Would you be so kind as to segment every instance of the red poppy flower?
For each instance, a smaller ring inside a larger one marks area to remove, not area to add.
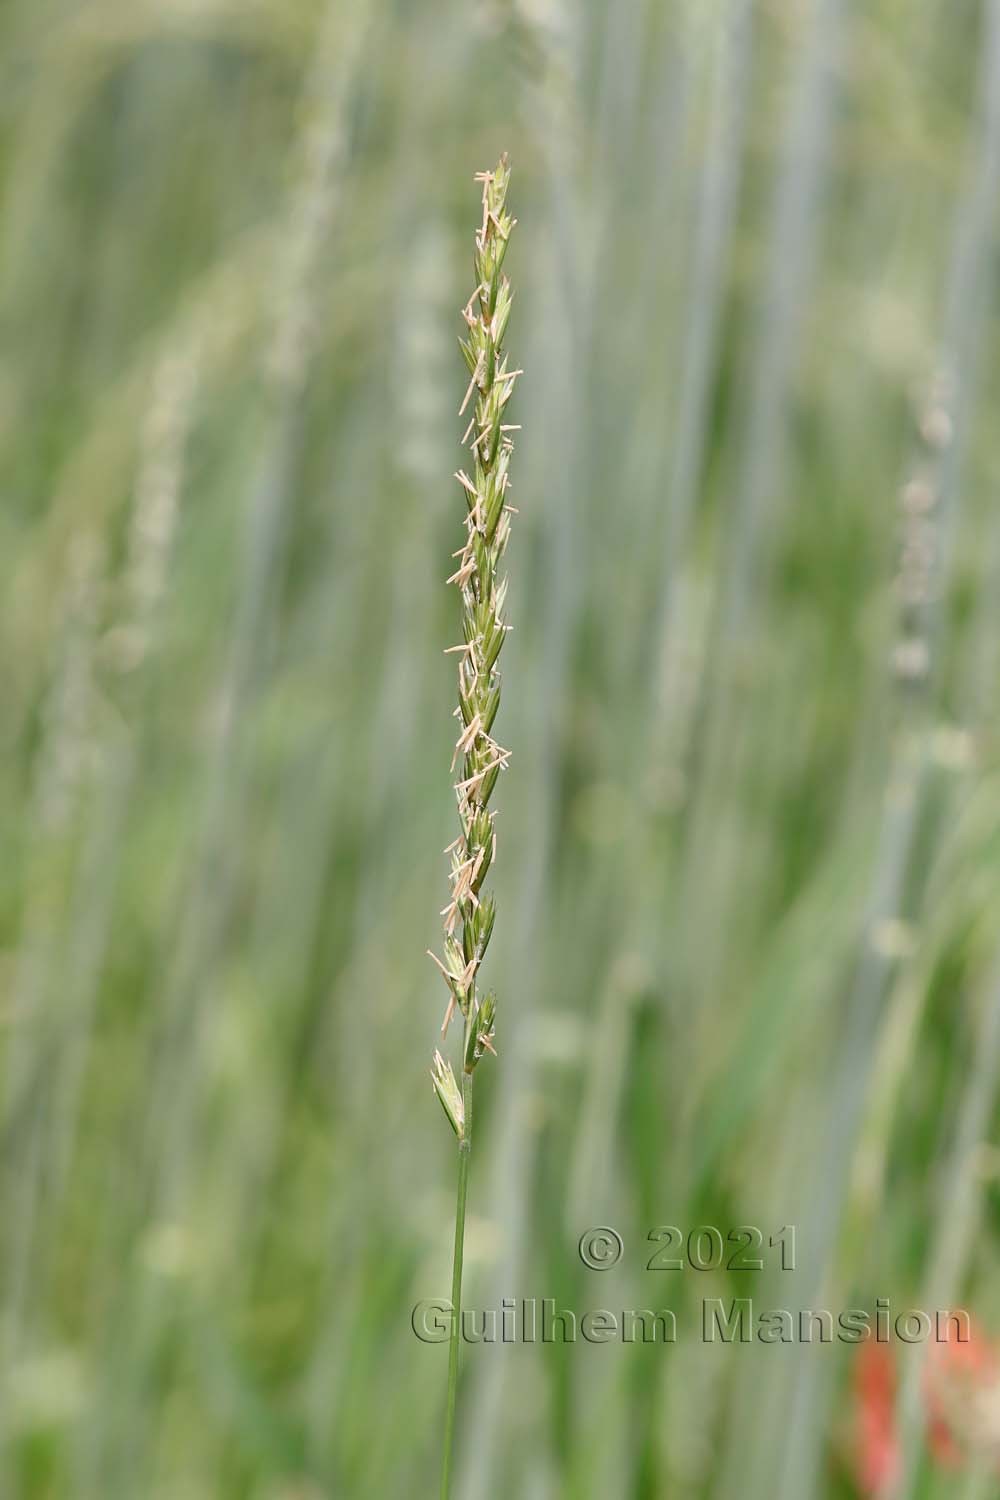
[[[959,1467],[972,1451],[980,1459],[991,1451],[1000,1452],[1000,1358],[995,1347],[974,1324],[970,1326],[968,1339],[959,1339],[957,1324],[953,1320],[948,1323],[948,1338],[929,1345],[924,1375],[924,1394],[928,1423],[928,1444],[935,1460],[946,1467]]]
[[[885,1494],[898,1479],[901,1466],[901,1454],[895,1423],[896,1369],[890,1350],[884,1345],[868,1341],[860,1346],[854,1372],[854,1387],[857,1422],[855,1465],[857,1483],[862,1494],[875,1497]]]
[[[928,1344],[923,1379],[923,1393],[927,1444],[934,1463],[953,1470],[973,1461],[978,1466],[992,1461],[1000,1474],[1000,1349],[974,1325],[968,1325],[968,1337],[962,1338],[957,1320],[951,1320],[941,1339]],[[859,1492],[876,1500],[891,1493],[901,1471],[901,1445],[896,1425],[897,1369],[893,1348],[869,1340],[859,1347],[854,1372],[854,1404],[853,1467]]]

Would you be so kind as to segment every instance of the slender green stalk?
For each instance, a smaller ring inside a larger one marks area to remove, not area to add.
[[[452,1468],[460,1338],[462,1277],[463,1271],[465,1222],[471,1152],[471,1134],[472,1074],[463,1072],[463,1097],[465,1128],[463,1139],[459,1143],[459,1161],[456,1206],[451,1302],[453,1314],[449,1348],[448,1378],[441,1492],[442,1500],[448,1500]]]
[[[459,1358],[464,1233],[471,1150],[473,1072],[485,1051],[493,1052],[495,995],[478,996],[477,976],[493,930],[496,903],[481,889],[496,852],[494,814],[487,805],[509,754],[490,734],[500,703],[500,676],[496,665],[508,628],[502,616],[507,582],[498,572],[510,531],[509,462],[512,445],[503,415],[519,371],[509,370],[502,346],[511,306],[510,286],[501,269],[514,220],[504,210],[509,171],[506,156],[492,173],[482,173],[482,221],[476,236],[476,287],[463,313],[469,336],[460,343],[471,377],[461,412],[473,404],[465,440],[471,439],[472,473],[458,472],[466,503],[466,540],[455,555],[459,564],[449,580],[458,587],[462,601],[463,642],[457,647],[459,734],[451,767],[462,764],[456,791],[461,832],[446,852],[451,860],[451,897],[441,914],[444,920],[444,958],[431,955],[448,985],[449,999],[441,1033],[446,1034],[456,1010],[464,1017],[460,1089],[451,1065],[436,1051],[431,1072],[434,1089],[455,1132],[459,1148],[448,1385],[441,1495],[448,1500],[452,1471]]]

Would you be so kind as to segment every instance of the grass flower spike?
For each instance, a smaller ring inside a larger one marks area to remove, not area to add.
[[[473,1074],[483,1055],[494,1052],[495,995],[478,996],[478,975],[495,923],[495,902],[482,888],[496,854],[495,816],[489,805],[500,771],[507,767],[509,755],[492,734],[502,687],[497,664],[508,628],[503,615],[507,580],[499,575],[513,512],[508,500],[512,426],[503,419],[519,370],[510,369],[502,347],[513,299],[502,268],[514,222],[505,209],[510,167],[504,155],[494,171],[477,175],[482,185],[482,220],[476,236],[475,267],[476,287],[463,312],[468,334],[460,343],[471,376],[460,414],[471,412],[464,438],[470,448],[469,473],[463,468],[456,474],[465,502],[465,541],[454,555],[457,564],[448,581],[459,589],[462,605],[462,644],[448,649],[458,655],[458,733],[452,763],[461,832],[446,852],[450,859],[450,893],[442,914],[444,925],[443,958],[432,954],[449,990],[442,1032],[446,1035],[456,1012],[463,1023],[460,1087],[450,1064],[436,1051],[431,1074],[434,1088],[459,1142],[459,1170],[452,1297],[453,1319],[450,1352],[442,1496],[448,1500],[454,1428],[465,1211],[471,1143]]]

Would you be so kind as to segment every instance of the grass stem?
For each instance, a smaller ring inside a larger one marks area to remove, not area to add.
[[[442,1469],[441,1500],[449,1500],[451,1486],[461,1327],[461,1301],[464,1255],[465,1224],[471,1150],[472,1100],[473,1075],[463,1071],[462,1083],[465,1129],[464,1137],[459,1143],[459,1162],[456,1207],[451,1301],[452,1307],[452,1323],[450,1340],[445,1430]]]

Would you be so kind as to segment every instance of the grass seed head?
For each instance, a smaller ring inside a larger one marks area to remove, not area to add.
[[[477,285],[462,312],[467,334],[459,343],[470,377],[459,414],[471,413],[464,440],[470,448],[471,462],[454,475],[463,493],[465,540],[454,554],[457,565],[447,581],[458,589],[462,605],[463,645],[448,649],[458,653],[458,732],[452,761],[461,833],[448,850],[451,868],[449,900],[442,911],[445,933],[442,960],[432,955],[450,990],[444,1030],[457,1010],[464,1017],[463,1070],[470,1075],[485,1052],[494,1052],[495,996],[477,997],[477,975],[493,930],[496,903],[482,888],[496,853],[494,814],[489,805],[501,770],[506,769],[510,754],[491,735],[500,704],[501,681],[497,663],[509,628],[504,619],[506,580],[499,574],[514,509],[507,503],[513,425],[504,418],[520,370],[509,368],[503,344],[513,301],[508,279],[502,270],[514,221],[505,208],[510,166],[505,155],[493,171],[476,174],[482,189],[481,219],[475,238],[474,268]],[[435,1089],[459,1137],[463,1139],[462,1097],[449,1066],[436,1054],[432,1073]]]

